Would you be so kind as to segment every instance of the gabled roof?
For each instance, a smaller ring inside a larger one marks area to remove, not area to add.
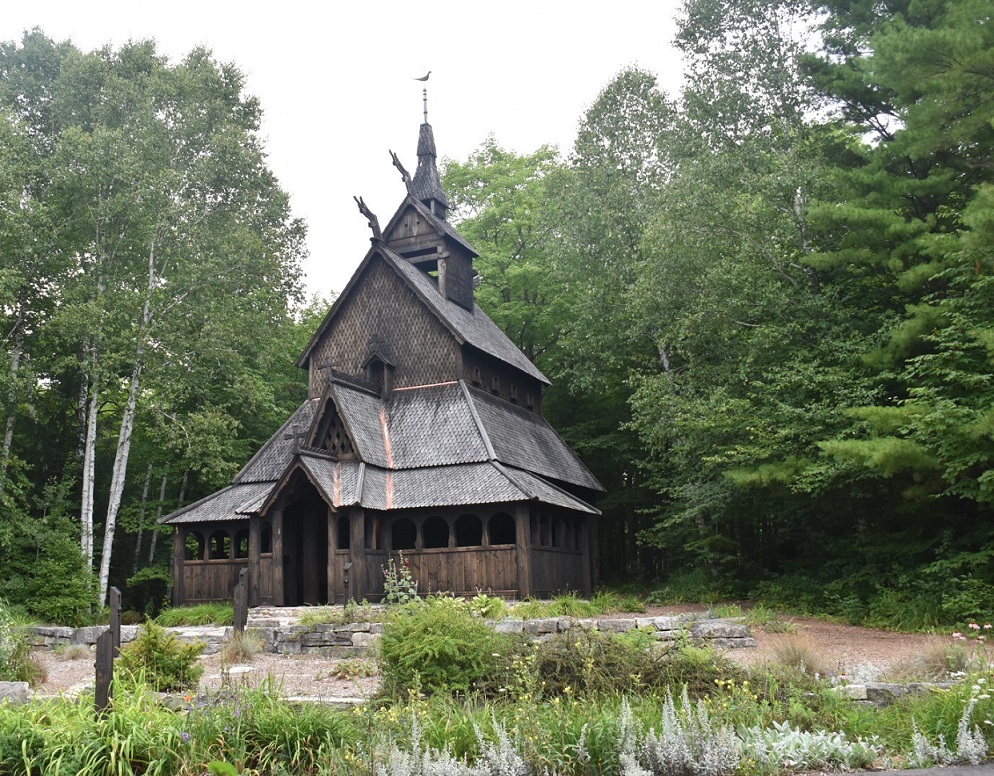
[[[158,522],[173,524],[218,521],[243,520],[247,512],[253,511],[252,506],[260,503],[272,490],[274,482],[262,482],[260,483],[234,484],[161,518]]]
[[[349,297],[354,292],[370,263],[378,259],[391,268],[425,305],[430,312],[448,329],[460,344],[467,344],[503,362],[516,368],[547,385],[551,382],[517,347],[477,304],[471,311],[448,299],[440,293],[433,278],[384,245],[377,244],[371,247],[363,261],[333,305],[296,363],[297,367],[306,367],[313,351]],[[418,201],[407,197],[391,224],[399,218],[407,206],[416,208],[441,231],[451,232],[453,239],[462,240],[468,250],[473,250],[448,223],[435,217]]]
[[[303,403],[242,469],[234,478],[235,483],[270,481],[277,479],[283,472],[294,449],[303,440],[291,438],[294,433],[304,434],[310,427],[319,403],[319,399],[309,399]]]
[[[478,257],[479,253],[475,249],[453,226],[446,221],[437,217],[420,201],[415,197],[409,194],[405,198],[387,225],[382,231],[385,241],[390,242],[391,234],[399,225],[407,211],[412,208],[416,210],[436,232],[441,237],[450,240],[459,246],[473,257]]]
[[[275,500],[296,471],[302,472],[317,489],[324,500],[336,509],[353,506],[377,510],[387,510],[460,506],[537,501],[590,514],[599,514],[598,510],[580,499],[532,474],[504,467],[492,462],[433,467],[411,470],[391,471],[356,461],[335,461],[303,451],[291,464],[279,482],[274,483],[266,499],[258,505],[262,509]]]

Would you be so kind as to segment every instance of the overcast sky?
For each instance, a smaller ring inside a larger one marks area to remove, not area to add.
[[[428,111],[440,155],[463,161],[492,133],[503,147],[527,154],[546,142],[570,150],[579,119],[603,87],[623,68],[634,63],[656,74],[663,89],[674,93],[680,81],[679,58],[671,44],[681,0],[625,0],[598,4],[556,0],[457,0],[444,3],[383,0],[322,4],[292,0],[265,3],[176,0],[167,3],[130,0],[35,0],[5,3],[0,20],[0,39],[20,39],[24,30],[37,26],[55,40],[71,39],[83,51],[149,37],[157,40],[160,52],[177,61],[198,44],[210,48],[218,60],[235,62],[247,76],[247,91],[261,100],[270,166],[290,195],[294,214],[307,222],[310,256],[305,265],[307,290],[325,295],[341,290],[369,247],[369,231],[351,196],[361,194],[384,226],[406,193],[387,151],[394,150],[412,174],[416,166],[416,140],[422,117],[422,84],[412,79],[430,70]]]

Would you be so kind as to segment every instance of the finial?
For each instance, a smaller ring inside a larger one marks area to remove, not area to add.
[[[375,243],[382,242],[382,234],[377,217],[373,214],[364,201],[362,197],[353,196],[361,214],[366,217],[368,221],[368,225],[371,230],[373,235],[370,241]]]
[[[424,123],[428,123],[427,108],[427,88],[423,89],[424,119]]]

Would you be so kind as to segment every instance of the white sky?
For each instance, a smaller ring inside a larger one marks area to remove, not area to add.
[[[385,226],[405,193],[387,150],[395,150],[412,175],[416,167],[416,141],[422,117],[421,83],[412,79],[430,70],[428,113],[440,155],[463,161],[492,133],[503,147],[527,154],[546,142],[568,152],[581,116],[603,87],[625,66],[636,64],[656,74],[663,89],[675,94],[680,78],[680,58],[671,44],[680,0],[621,0],[611,3],[552,0],[457,0],[448,2],[380,0],[346,2],[221,2],[217,0],[143,2],[136,0],[8,0],[0,17],[0,40],[19,40],[24,30],[37,26],[56,41],[70,39],[83,50],[154,37],[160,52],[177,61],[198,44],[208,46],[218,60],[235,62],[247,77],[247,92],[260,98],[270,166],[291,198],[294,214],[307,222],[310,257],[305,264],[307,289],[324,295],[341,290],[368,249],[370,233],[351,196],[360,194]]]

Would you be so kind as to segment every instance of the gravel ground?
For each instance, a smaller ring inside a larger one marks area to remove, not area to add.
[[[934,648],[952,644],[950,637],[909,634],[851,626],[804,618],[790,618],[796,630],[792,637],[805,641],[820,659],[822,670],[828,673],[846,673],[855,678],[875,678],[884,673],[899,673]],[[378,677],[356,676],[347,670],[359,665],[355,659],[344,661],[332,658],[260,654],[241,667],[229,667],[228,680],[256,685],[271,679],[288,696],[364,698],[374,694],[378,685]],[[36,694],[49,695],[74,692],[94,684],[93,652],[78,654],[74,660],[50,650],[37,650],[35,654],[47,672],[47,679],[35,689]],[[777,644],[792,635],[767,633],[762,628],[753,628],[753,634],[758,643],[758,648],[729,650],[728,656],[737,662],[753,664],[772,659],[780,648]],[[206,669],[201,682],[202,690],[221,686],[224,674],[220,655],[206,655],[200,660]],[[657,616],[698,610],[702,607],[679,606],[675,607],[655,607],[641,616]]]

